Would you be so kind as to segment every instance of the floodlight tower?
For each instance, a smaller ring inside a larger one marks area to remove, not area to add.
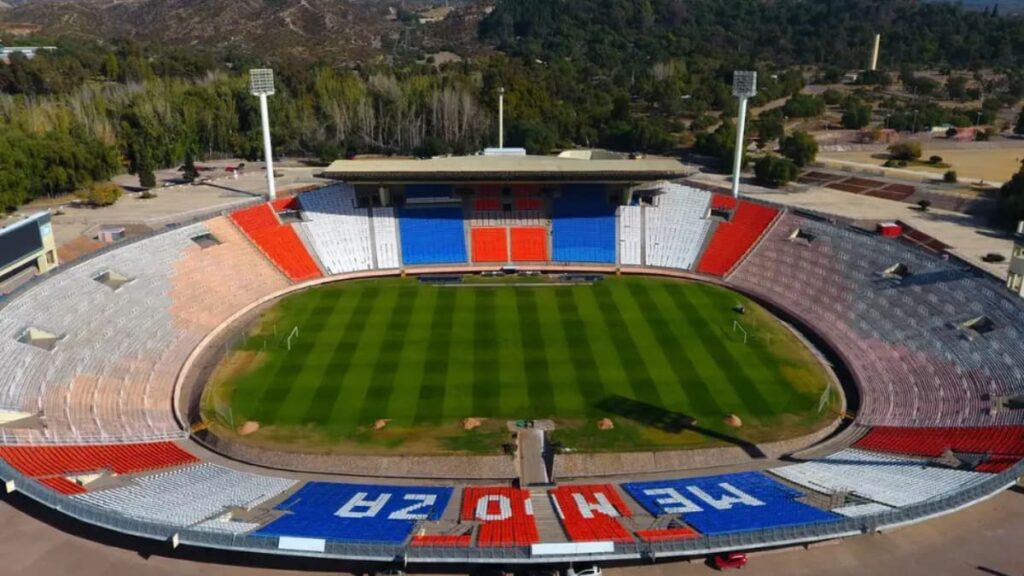
[[[756,83],[757,75],[756,71],[734,71],[733,86],[733,95],[739,98],[739,105],[732,184],[732,193],[735,198],[739,196],[740,175],[744,148],[745,128],[748,99],[756,94]]]
[[[877,70],[877,68],[880,50],[880,41],[881,35],[879,34],[875,34],[870,63],[870,70],[873,71]]]
[[[498,148],[503,150],[504,146],[504,99],[505,91],[504,87],[499,87],[498,90],[499,103],[498,101],[499,121],[499,133]]]
[[[266,168],[267,172],[268,200],[272,201],[276,199],[276,191],[274,177],[273,161],[267,98],[275,93],[273,73],[273,69],[250,69],[250,93],[259,97]]]

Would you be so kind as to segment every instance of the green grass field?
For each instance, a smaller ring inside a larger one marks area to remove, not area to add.
[[[720,287],[665,279],[626,277],[609,279],[591,286],[545,286],[477,281],[462,287],[423,286],[413,279],[366,280],[330,285],[284,298],[252,325],[246,343],[222,362],[204,396],[204,416],[223,430],[233,430],[248,420],[258,422],[261,429],[246,440],[307,449],[397,453],[488,452],[500,449],[506,419],[554,418],[560,427],[553,437],[583,451],[693,447],[737,441],[761,441],[797,435],[823,425],[833,414],[818,410],[828,378],[809,352],[784,326],[747,298]],[[487,418],[487,424],[470,433],[459,425],[466,417]],[[737,430],[722,423],[727,414],[738,414],[744,425]],[[288,352],[283,338],[297,325],[300,331]],[[612,418],[615,430],[597,431],[598,419]],[[738,319],[750,335],[748,344],[732,326]],[[385,430],[373,430],[374,421],[392,419]],[[740,302],[748,308],[745,315],[732,310]]]

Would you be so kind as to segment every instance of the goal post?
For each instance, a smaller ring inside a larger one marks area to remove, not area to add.
[[[292,339],[299,336],[299,329],[297,325],[292,328],[292,330],[287,337],[286,341],[287,349],[290,353],[292,346]]]
[[[742,325],[736,320],[734,320],[733,325],[733,331],[734,333],[738,331],[742,332],[743,338],[743,343],[746,344],[748,343],[748,334],[746,329],[744,329]]]
[[[832,384],[830,381],[826,386],[819,400],[818,411],[819,415],[829,404],[831,399]]]

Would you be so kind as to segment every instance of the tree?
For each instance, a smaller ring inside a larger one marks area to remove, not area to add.
[[[1019,221],[1024,219],[1024,161],[1022,161],[1021,166],[1016,174],[1000,188],[999,199],[999,209],[998,214],[1004,224],[1010,226],[1014,226]]]
[[[191,150],[186,152],[184,163],[182,167],[182,176],[184,180],[191,182],[199,178],[199,173],[194,161],[194,156]],[[335,156],[332,160],[337,158],[339,156]]]
[[[797,177],[798,169],[795,163],[789,159],[769,154],[758,160],[755,164],[754,171],[756,181],[760,184],[771,187],[779,187],[785,185]]]
[[[111,182],[103,182],[101,183],[95,183],[86,188],[76,192],[76,196],[95,207],[100,207],[112,205],[122,196],[122,189]]]
[[[793,161],[796,166],[803,167],[814,162],[819,148],[817,142],[814,137],[807,133],[802,131],[796,131],[790,136],[784,139],[781,144],[780,150],[783,155]]]
[[[967,90],[968,78],[963,76],[950,76],[947,80],[946,85],[947,91],[950,98],[956,100],[961,100],[967,97]]]
[[[1024,108],[1023,106],[1020,113],[1018,116],[1014,132],[1019,135],[1024,135]]]
[[[152,166],[143,166],[138,173],[140,187],[148,189],[156,187],[157,183],[155,174]]]
[[[872,86],[888,87],[892,83],[892,79],[887,72],[879,70],[865,70],[857,77],[857,84]]]
[[[834,106],[840,104],[843,99],[843,93],[833,88],[829,88],[822,93],[822,97],[827,105]]]
[[[103,61],[102,72],[105,77],[108,81],[117,81],[120,76],[118,61],[116,55],[112,53],[107,53]]]
[[[815,117],[824,113],[826,106],[824,98],[816,96],[801,94],[797,94],[788,100],[783,107],[783,111],[786,116],[793,117]]]
[[[947,183],[958,183],[958,175],[956,171],[950,170],[945,173],[943,177],[943,181]]]
[[[931,207],[932,203],[929,199],[922,199],[917,202],[917,204],[921,212],[927,212],[930,207]]]
[[[154,171],[154,163],[147,149],[143,148],[140,152],[138,158],[138,175],[140,187],[148,189],[156,187],[156,179]]]
[[[735,151],[736,127],[731,121],[726,120],[712,133],[701,133],[697,138],[695,149],[698,153],[717,158],[723,166],[732,166]],[[744,148],[742,167],[746,165],[746,152]]]
[[[842,116],[842,124],[844,128],[851,129],[861,129],[865,127],[870,123],[872,115],[872,108],[869,104],[851,101],[848,105]]]
[[[761,114],[757,119],[755,124],[758,134],[758,142],[763,147],[769,142],[782,139],[785,134],[785,129],[782,115],[778,110],[774,110]]]
[[[922,148],[920,143],[913,142],[901,143],[894,144],[888,147],[888,151],[892,159],[906,161],[916,160],[920,158],[922,154]]]

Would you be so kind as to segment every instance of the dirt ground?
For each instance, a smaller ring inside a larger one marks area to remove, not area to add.
[[[958,150],[929,147],[926,143],[923,147],[922,159],[926,159],[934,154],[939,156],[957,172],[961,180],[1007,181],[1019,169],[1024,156],[1024,146],[989,149]],[[885,161],[884,152],[875,152],[858,151],[854,152],[829,152],[820,154],[819,158],[840,160],[877,166],[881,167]],[[943,174],[947,169],[916,165],[906,168],[910,170]]]

